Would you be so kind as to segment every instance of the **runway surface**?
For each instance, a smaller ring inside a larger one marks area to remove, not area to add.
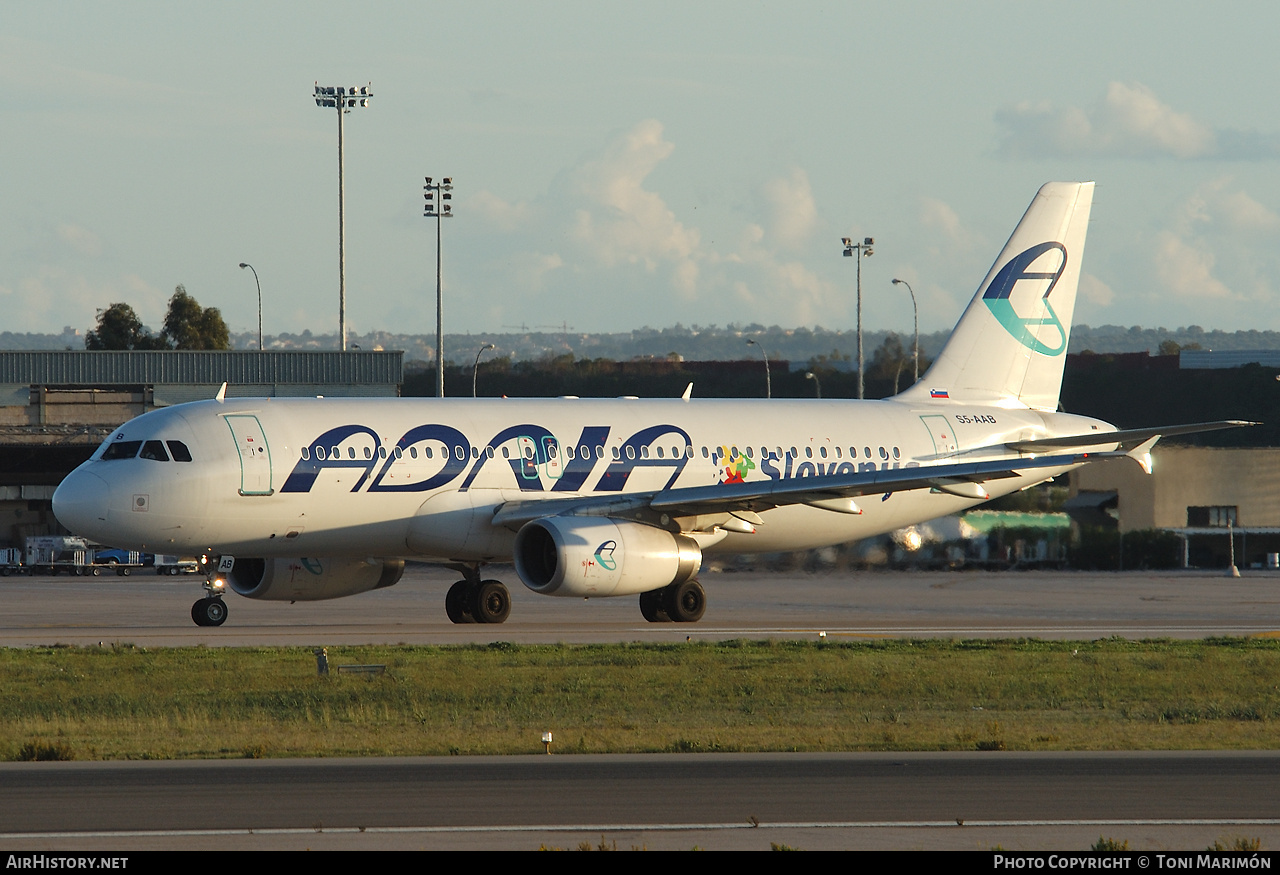
[[[1134,638],[1276,634],[1280,627],[1280,574],[1254,571],[1235,579],[1208,573],[954,572],[705,573],[700,577],[709,597],[706,615],[698,624],[648,624],[641,619],[635,597],[585,600],[545,598],[522,587],[511,568],[494,567],[486,573],[508,583],[514,607],[506,624],[455,626],[447,621],[442,603],[455,573],[417,565],[394,587],[334,601],[293,604],[255,601],[228,594],[229,619],[224,627],[203,630],[190,623],[189,607],[203,592],[197,579],[161,577],[148,572],[126,577],[0,577],[0,646],[129,642],[140,646],[343,645],[367,643],[608,642],[815,636],[822,632],[835,637],[1030,637],[1085,640],[1111,636]]]
[[[1222,836],[1258,837],[1270,849],[1280,840],[1280,753],[1174,754],[903,754],[599,756],[0,765],[0,844],[12,850],[55,849],[239,848],[244,849],[506,848],[575,847],[582,841],[641,847],[767,849],[772,841],[802,848],[1086,849],[1102,834],[1147,850],[1202,850]]]

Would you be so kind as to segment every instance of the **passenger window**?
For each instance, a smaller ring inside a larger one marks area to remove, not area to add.
[[[812,447],[805,447],[805,454],[806,458],[813,458],[813,452]]]
[[[326,457],[326,452],[324,447],[318,446],[317,445],[315,454],[317,460],[324,461]]]
[[[494,447],[490,446],[486,448],[486,459],[493,459],[495,455]]]
[[[119,441],[111,444],[102,455],[101,460],[111,460],[132,458],[136,457],[142,445],[142,441]]]
[[[387,450],[385,446],[379,446],[379,459],[387,459]]]
[[[401,460],[403,457],[403,449],[399,446],[394,447],[394,455],[397,460]]]
[[[363,449],[365,459],[372,459],[372,453],[371,448],[366,446]]]
[[[641,447],[641,457],[645,459],[649,459],[649,450],[648,446]]]
[[[355,447],[348,447],[348,455],[350,459],[356,459]]]
[[[798,457],[797,448],[793,446],[790,449],[790,455],[793,459]]]
[[[464,460],[466,456],[464,449],[461,445],[455,445],[455,457],[459,460]]]
[[[835,447],[836,458],[838,459],[842,458],[842,450],[839,446]]]
[[[871,458],[871,451],[870,447],[864,447],[864,454],[867,459]]]
[[[310,453],[309,447],[303,446],[300,452],[301,457],[303,461],[309,460]]]
[[[629,460],[635,460],[635,447],[629,444],[626,448],[626,455]]]
[[[424,447],[424,454],[427,459],[433,459],[433,449],[429,445]],[[412,458],[417,458],[417,450],[416,447],[410,450]]]
[[[900,449],[897,447],[893,447],[893,456],[895,460],[900,459]]]
[[[502,454],[505,460],[510,458],[510,452],[509,447],[504,445],[502,448]]]
[[[704,459],[709,457],[709,451],[706,446],[702,446],[701,450],[701,454]]]
[[[340,449],[334,445],[331,449],[330,454],[332,458],[336,459],[340,458]]]
[[[170,453],[174,461],[179,462],[192,462],[192,457],[190,451],[183,442],[175,440],[171,440],[167,442]],[[304,447],[304,455],[306,450]]]
[[[479,448],[473,446],[471,454],[473,460],[478,459],[480,454]]]
[[[888,459],[889,455],[885,447],[879,447],[879,454],[882,459]]]
[[[820,455],[823,459],[827,458],[827,449],[825,446],[820,448]]]
[[[620,459],[620,451],[618,447],[612,447],[612,455],[615,461]]]
[[[657,457],[661,459],[664,457],[664,452],[662,447],[658,446],[656,449]]]
[[[162,441],[156,440],[145,441],[138,457],[146,459],[165,462],[169,461],[169,457],[164,448]]]
[[[418,451],[415,445],[409,448],[410,455],[412,459],[418,459]],[[431,452],[429,446],[426,450],[428,454]],[[430,458],[430,456],[427,457]]]

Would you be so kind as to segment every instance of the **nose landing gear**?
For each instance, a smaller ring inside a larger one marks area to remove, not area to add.
[[[220,579],[216,579],[211,573],[202,583],[207,595],[193,604],[191,610],[191,617],[196,626],[207,627],[213,627],[220,626],[227,620],[228,610],[223,598],[225,582]]]

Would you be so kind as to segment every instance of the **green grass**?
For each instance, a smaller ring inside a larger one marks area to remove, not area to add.
[[[330,648],[330,664],[386,663],[385,676],[318,675],[309,648],[220,649],[56,648],[0,650],[0,759],[31,758],[45,750],[60,758],[100,759],[537,753],[545,730],[555,733],[553,752],[955,750],[1242,749],[1276,747],[1280,700],[1280,640],[1132,641],[1113,639],[1095,642],[993,641],[737,642],[666,645],[601,645]]]

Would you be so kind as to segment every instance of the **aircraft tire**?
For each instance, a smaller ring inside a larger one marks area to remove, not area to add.
[[[228,614],[225,602],[220,598],[202,598],[193,604],[191,611],[192,618],[197,626],[207,627],[220,626],[225,622]]]
[[[699,621],[704,614],[706,606],[705,592],[697,580],[688,580],[681,583],[669,586],[662,591],[664,595],[663,604],[666,614],[672,621],[690,623]]]
[[[472,615],[477,623],[501,624],[509,617],[511,609],[511,601],[509,592],[503,583],[495,580],[487,580],[481,582],[474,592],[472,603]]]
[[[471,588],[467,581],[461,579],[451,586],[447,593],[445,601],[446,612],[451,622],[455,624],[463,624],[476,622],[472,615],[471,602]]]
[[[670,622],[671,618],[667,614],[663,606],[665,589],[659,589],[639,594],[639,600],[640,610],[645,620],[651,623]]]

